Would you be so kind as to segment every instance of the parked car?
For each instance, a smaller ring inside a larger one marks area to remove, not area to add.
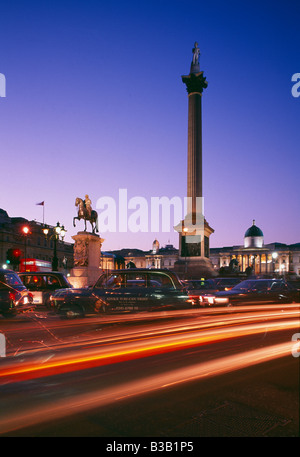
[[[297,300],[297,290],[289,285],[284,280],[268,279],[249,279],[241,282],[228,291],[222,291],[209,295],[203,297],[205,303],[209,306],[225,306],[245,304],[272,303],[289,303]]]
[[[57,290],[50,298],[51,306],[60,314],[67,317],[80,316],[97,313],[124,313],[144,311],[150,311],[182,308],[183,309],[192,308],[194,301],[189,296],[183,285],[180,282],[176,274],[168,270],[130,269],[124,270],[116,270],[109,273],[102,274],[94,286],[90,288]]]
[[[216,289],[217,290],[221,291],[222,290],[229,290],[241,282],[241,279],[237,277],[232,278],[230,277],[217,277],[219,278],[214,278],[212,281],[214,282]]]
[[[17,273],[11,270],[4,269],[0,269],[0,313],[5,317],[15,315],[22,312],[29,311],[34,309],[33,298],[31,293],[27,289],[22,282],[20,278]]]
[[[186,280],[184,284],[187,289],[188,292],[193,298],[196,302],[198,306],[203,306],[203,303],[202,296],[207,294],[211,294],[217,292],[218,290],[216,289],[214,281],[211,279],[207,279],[209,280]]]
[[[213,294],[221,290],[229,290],[235,285],[241,281],[240,279],[236,278],[213,278],[215,279],[199,280],[190,280],[186,281],[186,286],[190,294],[192,294],[195,300],[197,300],[200,306],[206,306],[207,304],[204,299],[204,296]]]
[[[60,272],[29,272],[25,273],[19,273],[20,278],[29,291],[33,294],[33,301],[35,305],[45,305],[46,307],[50,307],[50,297],[56,290],[61,289],[71,288],[72,286],[64,274]]]

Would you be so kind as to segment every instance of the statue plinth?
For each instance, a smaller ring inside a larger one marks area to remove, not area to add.
[[[194,215],[190,213],[186,215],[185,219],[173,228],[179,233],[179,257],[177,262],[175,262],[174,269],[177,274],[182,278],[187,279],[199,279],[202,277],[208,278],[214,276],[214,272],[212,264],[209,258],[209,237],[214,231],[209,225],[202,213]]]
[[[71,275],[69,279],[71,283],[75,288],[79,288],[91,286],[96,282],[102,272],[100,267],[101,251],[101,247],[104,240],[97,234],[82,231],[71,237],[75,241],[74,250],[74,267],[71,271]]]

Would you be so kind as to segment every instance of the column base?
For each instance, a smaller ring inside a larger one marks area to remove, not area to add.
[[[216,273],[211,262],[208,258],[202,257],[191,257],[186,260],[181,258],[175,262],[174,267],[174,272],[178,275],[180,279],[193,279],[197,280],[203,278],[208,279],[216,276]]]
[[[71,276],[68,278],[70,282],[73,286],[75,288],[81,288],[90,287],[94,285],[100,276],[103,272],[104,271],[99,268],[93,267],[74,267],[71,271]]]

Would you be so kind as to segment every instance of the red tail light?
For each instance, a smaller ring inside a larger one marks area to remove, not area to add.
[[[193,305],[197,304],[198,300],[199,300],[199,296],[195,295],[193,295],[189,294],[189,299],[187,300],[193,304]]]
[[[9,292],[9,299],[13,301],[15,300],[16,296],[16,292]]]

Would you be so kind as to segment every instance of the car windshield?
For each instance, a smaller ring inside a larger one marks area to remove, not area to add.
[[[108,289],[141,287],[143,288],[147,287],[162,288],[174,288],[174,284],[171,278],[167,275],[163,273],[150,272],[146,274],[142,272],[132,272],[134,271],[121,274],[114,273],[112,274],[104,274],[100,277],[95,285],[95,288],[103,288]]]
[[[174,284],[172,280],[169,275],[162,273],[153,271],[149,273],[148,278],[148,287],[152,287],[167,288],[171,289],[174,288]]]
[[[232,288],[231,290],[235,292],[241,292],[259,290],[265,290],[269,289],[271,285],[271,281],[263,281],[249,280],[245,280],[240,283]]]
[[[4,282],[9,285],[13,287],[14,286],[23,286],[23,284],[21,280],[18,275],[17,275],[13,273],[5,273],[3,276]]]
[[[41,274],[37,273],[33,273],[31,274],[20,274],[20,278],[25,285],[32,290],[45,289],[49,288],[50,289],[54,289],[60,287],[72,287],[65,275],[60,275],[44,273]]]
[[[24,287],[24,285],[19,277],[19,276],[14,273],[5,273],[1,276],[0,277],[0,281],[3,287],[5,287],[5,283],[6,284],[11,287],[20,287],[20,286]]]

